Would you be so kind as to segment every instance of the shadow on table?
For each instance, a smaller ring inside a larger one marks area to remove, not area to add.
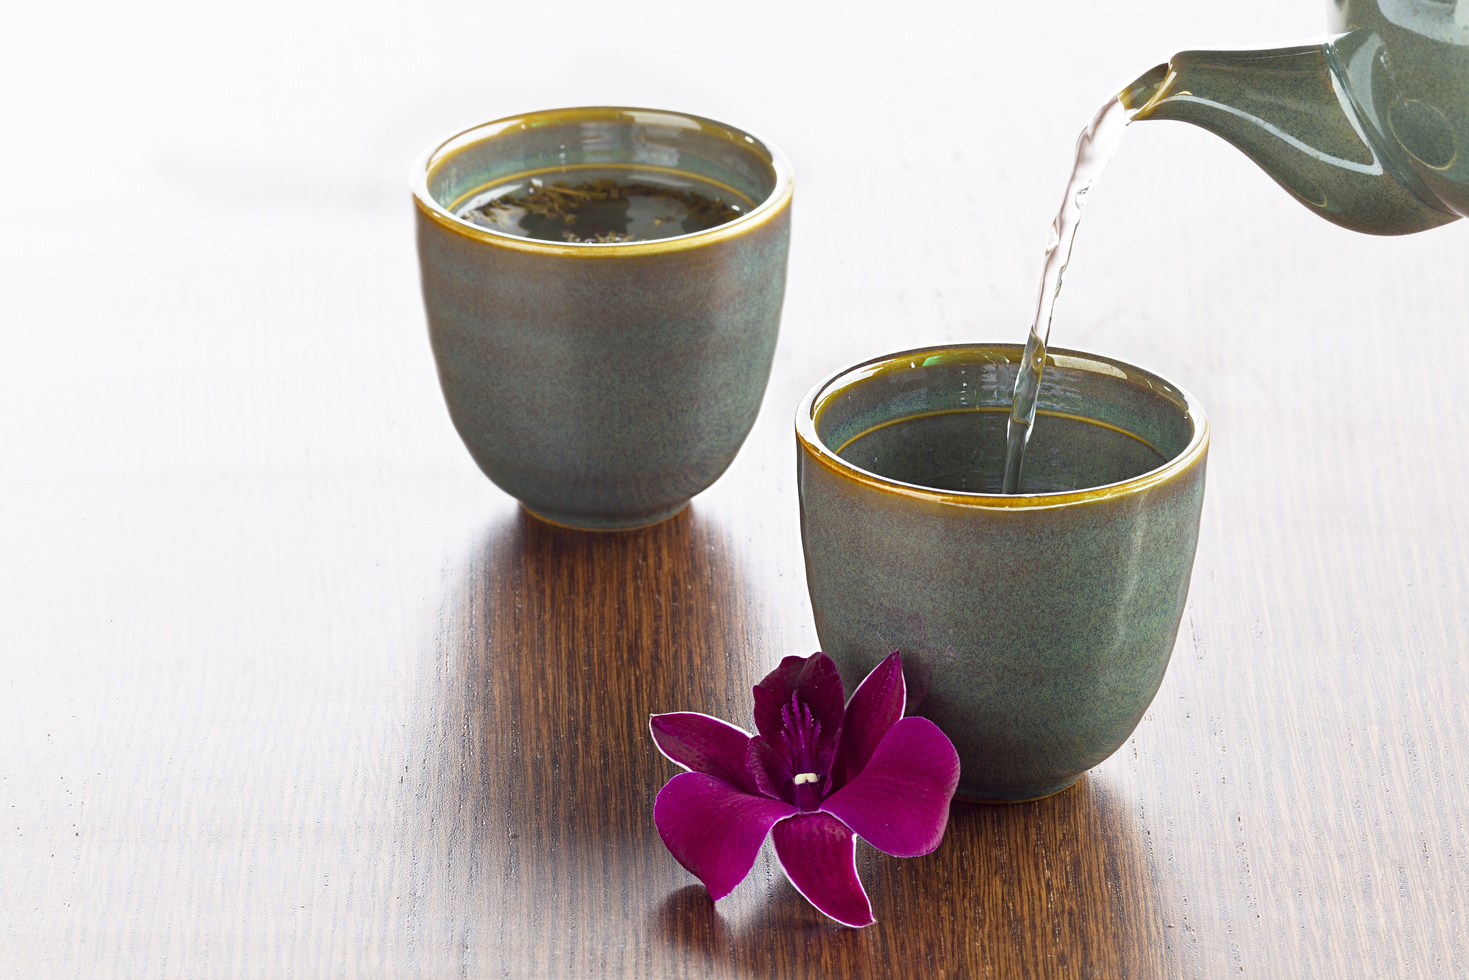
[[[519,512],[490,531],[445,606],[426,719],[430,772],[419,809],[430,815],[433,826],[417,825],[413,860],[422,892],[420,938],[499,976],[678,974],[683,953],[645,935],[646,909],[689,879],[664,849],[651,819],[654,795],[678,769],[658,753],[646,728],[650,713],[694,708],[729,717],[748,711],[749,690],[768,652],[758,636],[727,533],[692,509],[652,529],[610,534],[557,529]]]
[[[1163,898],[1140,831],[1127,808],[1097,780],[1087,779],[1060,796],[1030,804],[1000,806],[954,803],[944,844],[929,857],[898,860],[861,845],[857,863],[879,922],[863,931],[839,928],[810,907],[790,885],[758,864],[752,878],[716,906],[698,885],[673,891],[650,916],[649,924],[663,941],[684,951],[687,961],[704,964],[704,974],[769,977],[830,976],[853,977],[1072,977],[1145,978],[1180,975],[1169,923],[1179,921]]]
[[[1140,832],[1126,804],[1093,778],[1050,800],[1008,807],[954,804],[945,842],[933,856],[899,861],[861,845],[857,861],[879,923],[861,932],[838,927],[817,912],[786,882],[767,848],[744,884],[716,906],[662,846],[651,817],[655,793],[678,769],[657,753],[646,730],[649,713],[693,708],[748,724],[749,692],[774,655],[755,615],[760,584],[745,574],[730,535],[694,511],[642,532],[599,534],[557,529],[519,513],[490,532],[446,607],[430,695],[428,774],[417,808],[427,816],[412,832],[415,910],[404,939],[425,951],[421,966],[500,976],[1070,976],[1153,977],[1167,973],[1164,907]]]

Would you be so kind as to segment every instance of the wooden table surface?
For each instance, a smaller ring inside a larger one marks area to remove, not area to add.
[[[780,659],[817,648],[804,580],[794,481],[793,408],[831,370],[887,351],[950,341],[1023,339],[1044,237],[1076,133],[1105,93],[1181,47],[1253,47],[1320,33],[1319,3],[1071,0],[988,14],[993,5],[386,5],[265,3],[231,9],[150,3],[28,6],[8,14],[1,41],[0,205],[0,975],[20,977],[1464,977],[1469,966],[1469,224],[1398,240],[1357,237],[1316,220],[1221,141],[1171,122],[1136,126],[1090,206],[1052,340],[1139,363],[1189,387],[1211,414],[1214,452],[1189,604],[1164,684],[1131,741],[1065,794],[1010,808],[954,804],[945,843],[930,857],[894,860],[862,845],[857,862],[879,922],[863,932],[833,926],[788,886],[767,849],[746,882],[716,906],[661,846],[651,820],[652,797],[674,771],[646,737],[649,712],[698,709],[748,724],[751,685]],[[437,388],[418,292],[406,172],[421,148],[451,129],[531,107],[587,102],[678,107],[749,126],[786,150],[798,175],[790,284],[774,371],[758,423],[732,468],[679,519],[639,533],[594,536],[541,526],[479,474],[453,432]]]

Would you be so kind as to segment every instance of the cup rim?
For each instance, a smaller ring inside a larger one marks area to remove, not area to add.
[[[698,115],[675,110],[614,106],[583,106],[533,110],[470,126],[433,143],[418,157],[410,173],[410,185],[417,208],[436,223],[463,236],[492,245],[530,253],[585,258],[607,258],[666,253],[702,247],[741,234],[769,220],[789,203],[793,193],[793,172],[787,159],[777,147],[747,130]],[[470,224],[458,218],[434,199],[427,185],[433,170],[457,150],[517,127],[524,128],[533,120],[543,123],[559,117],[574,119],[636,120],[639,115],[656,117],[660,122],[696,128],[722,135],[734,143],[745,142],[769,155],[776,182],[771,192],[748,213],[712,228],[661,239],[622,243],[561,243],[521,237]]]
[[[1031,510],[1094,503],[1135,494],[1165,482],[1194,466],[1205,454],[1209,440],[1209,422],[1199,402],[1181,386],[1137,366],[1101,355],[1064,348],[1048,348],[1047,361],[1065,357],[1067,363],[1056,365],[1070,369],[1093,369],[1106,374],[1142,382],[1181,401],[1184,415],[1194,423],[1193,434],[1183,450],[1159,467],[1123,481],[1080,490],[1014,495],[943,490],[892,479],[854,465],[839,457],[817,436],[816,423],[823,403],[835,391],[905,363],[916,368],[920,357],[926,361],[936,356],[993,353],[1003,353],[1018,364],[1024,352],[1023,345],[1003,343],[938,345],[882,355],[836,371],[812,387],[800,402],[795,418],[795,433],[801,450],[843,479],[883,492],[932,503],[981,510]]]

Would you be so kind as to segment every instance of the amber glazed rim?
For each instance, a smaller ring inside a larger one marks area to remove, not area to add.
[[[819,438],[816,427],[825,408],[843,391],[885,373],[935,364],[975,361],[1020,363],[1024,347],[1016,344],[938,345],[885,355],[835,372],[812,388],[802,400],[795,416],[796,437],[802,452],[844,480],[899,497],[974,510],[999,511],[1030,510],[1097,503],[1134,494],[1166,482],[1191,468],[1205,456],[1209,440],[1209,423],[1198,401],[1181,387],[1153,373],[1118,360],[1085,352],[1054,348],[1047,352],[1047,365],[1072,370],[1088,370],[1146,386],[1179,403],[1183,415],[1194,425],[1191,439],[1180,452],[1162,465],[1128,480],[1074,491],[1013,495],[942,490],[888,478],[847,462]]]
[[[536,254],[593,259],[654,255],[699,248],[743,234],[769,221],[790,203],[793,192],[793,174],[788,160],[775,146],[743,129],[697,115],[674,110],[612,106],[585,106],[530,111],[479,124],[435,142],[417,159],[409,178],[416,206],[435,223],[462,236],[491,245]],[[508,131],[546,125],[591,121],[626,123],[651,122],[697,130],[724,139],[741,150],[767,157],[774,181],[773,189],[749,212],[736,219],[702,231],[660,239],[626,243],[558,243],[511,235],[468,223],[458,218],[429,193],[429,183],[434,173],[457,153]]]

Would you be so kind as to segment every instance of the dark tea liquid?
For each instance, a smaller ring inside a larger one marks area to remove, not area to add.
[[[699,232],[732,221],[749,211],[751,204],[726,190],[684,175],[668,176],[639,170],[611,174],[604,172],[547,175],[509,181],[477,193],[456,211],[456,216],[472,224],[500,232],[548,242],[582,244],[611,244],[655,240]]]

